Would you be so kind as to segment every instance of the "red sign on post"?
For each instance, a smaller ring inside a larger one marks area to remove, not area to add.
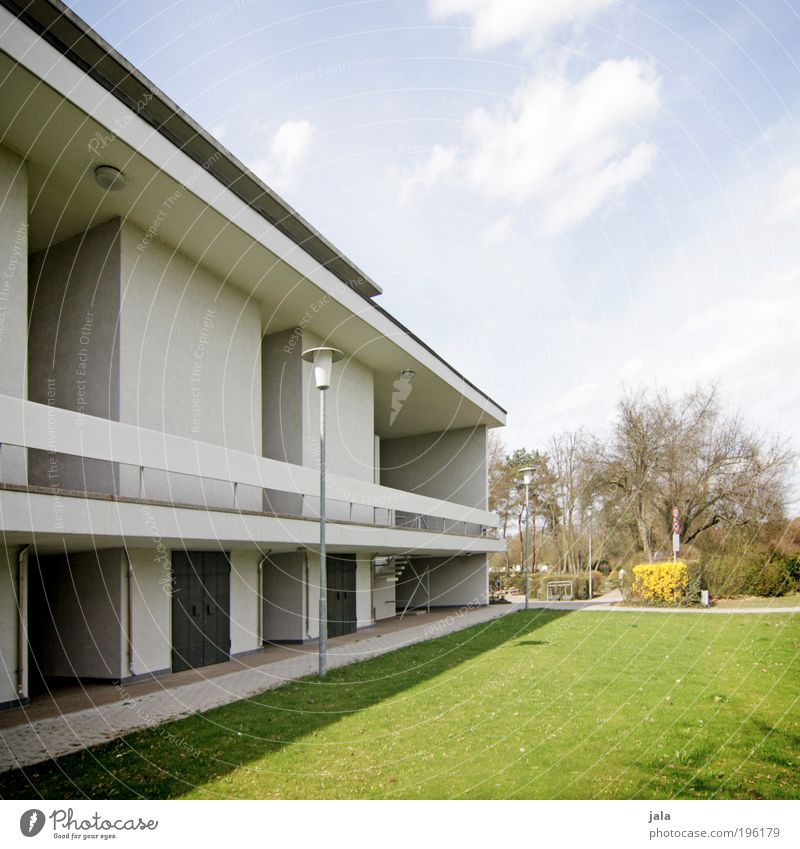
[[[675,506],[672,511],[673,523],[673,534],[679,534],[681,530],[680,511],[679,507]]]

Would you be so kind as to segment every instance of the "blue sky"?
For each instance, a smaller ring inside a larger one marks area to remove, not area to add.
[[[719,380],[725,402],[761,429],[787,434],[800,449],[800,249],[800,132],[800,4],[784,2],[618,2],[611,0],[382,0],[330,3],[241,0],[163,3],[75,0],[69,4],[115,47],[289,201],[385,288],[380,302],[510,411],[507,446],[541,447],[551,434],[569,428],[604,429],[623,386],[661,386],[678,393],[702,381]]]

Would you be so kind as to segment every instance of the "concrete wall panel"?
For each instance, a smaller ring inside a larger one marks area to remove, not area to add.
[[[170,552],[153,544],[153,548],[128,550],[134,577],[130,585],[131,595],[132,626],[131,631],[133,675],[139,675],[169,670],[171,666],[171,585]]]
[[[231,642],[231,655],[258,649],[260,645],[258,630],[260,599],[258,581],[258,565],[262,556],[258,550],[234,550],[231,554],[231,590],[230,594]]]
[[[92,678],[114,680],[127,677],[128,670],[123,668],[123,659],[126,653],[126,641],[123,634],[125,614],[123,599],[123,556],[120,549],[105,550],[30,558],[29,565],[29,637],[33,655],[42,675],[69,678]]]
[[[17,601],[17,572],[19,547],[0,547],[0,705],[15,702],[19,697],[17,685],[18,614]],[[23,694],[27,695],[27,684],[23,681]],[[25,599],[23,595],[23,611],[25,604]]]
[[[263,617],[264,639],[274,641],[302,641],[306,639],[305,622],[306,600],[305,576],[306,564],[303,552],[292,552],[272,555],[265,561],[263,568]]]
[[[0,393],[17,397],[27,397],[28,268],[28,218],[27,171],[24,162],[15,154],[0,146],[0,364]],[[24,448],[4,446],[0,455],[0,483],[25,484],[27,477]]]
[[[382,485],[441,499],[480,509],[487,509],[486,427],[477,427],[396,439],[382,439],[380,448],[381,480]]]
[[[119,219],[114,219],[30,257],[30,320],[28,356],[30,399],[39,403],[119,421],[120,364],[119,353],[120,268]],[[113,464],[32,450],[29,454],[29,470],[31,482],[38,485],[109,493],[117,489],[117,478]]]

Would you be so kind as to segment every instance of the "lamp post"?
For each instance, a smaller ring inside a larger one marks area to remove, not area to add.
[[[324,678],[326,671],[327,633],[327,580],[325,528],[326,518],[326,456],[325,449],[326,427],[326,392],[331,382],[332,364],[343,357],[342,351],[327,346],[305,350],[302,355],[304,360],[313,364],[316,387],[320,392],[320,549],[319,594],[319,676]]]
[[[591,600],[593,596],[592,569],[593,564],[592,543],[592,522],[593,512],[591,506],[588,510],[589,528],[589,570],[588,593],[589,600]]]
[[[525,487],[525,526],[524,549],[523,559],[524,565],[525,587],[525,610],[529,610],[529,550],[530,546],[529,533],[530,507],[530,486],[532,482],[534,469],[531,467],[524,467],[518,471],[522,477],[522,481]]]

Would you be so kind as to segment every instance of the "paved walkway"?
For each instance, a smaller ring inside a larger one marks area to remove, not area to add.
[[[785,614],[800,613],[800,607],[796,606],[766,607],[712,607],[708,608],[694,607],[689,608],[685,607],[668,608],[662,607],[629,606],[622,604],[624,600],[621,592],[617,589],[604,594],[590,601],[586,600],[578,600],[559,602],[549,602],[533,600],[528,605],[532,608],[542,609],[579,610],[600,610],[612,612],[627,612],[672,614],[677,613],[704,614],[755,614],[776,613]]]
[[[0,735],[0,773],[14,767],[27,766],[103,743],[126,734],[248,698],[291,681],[316,674],[318,661],[315,645],[273,648],[245,659],[246,663],[237,661],[133,684],[81,690],[84,700],[94,699],[92,706],[72,711],[57,697],[43,700],[43,705],[15,710],[5,717]],[[398,649],[501,617],[520,609],[521,601],[506,605],[496,605],[471,610],[453,609],[383,622],[369,631],[329,641],[328,667],[332,669],[379,656]],[[195,678],[189,683],[181,683],[187,674]],[[236,671],[226,672],[225,668],[238,663]],[[103,697],[108,703],[97,704]]]

